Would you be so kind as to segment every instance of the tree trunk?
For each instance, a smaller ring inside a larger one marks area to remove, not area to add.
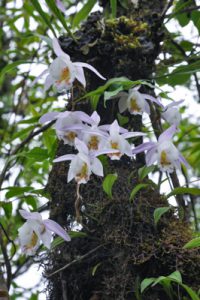
[[[149,184],[146,188],[137,193],[133,201],[129,200],[131,190],[139,183],[138,174],[138,169],[144,165],[144,156],[139,154],[135,161],[125,157],[118,161],[113,162],[105,160],[106,174],[117,172],[118,178],[113,187],[113,196],[111,200],[102,190],[102,179],[93,175],[87,185],[81,185],[80,192],[82,199],[80,209],[82,220],[81,237],[74,237],[70,243],[63,243],[52,251],[48,258],[48,263],[46,267],[46,274],[49,278],[49,299],[77,300],[140,299],[140,282],[147,277],[157,277],[161,275],[168,275],[177,269],[182,273],[184,282],[198,289],[200,282],[200,257],[197,250],[188,251],[181,248],[192,236],[189,228],[175,216],[172,210],[164,215],[156,228],[154,224],[153,213],[156,207],[168,206],[167,200],[159,194],[152,182],[147,178],[145,182]],[[130,4],[128,8],[118,7],[118,18],[105,20],[100,12],[92,14],[77,33],[78,44],[68,37],[62,36],[60,40],[61,46],[71,57],[73,61],[84,61],[93,65],[108,79],[115,77],[125,76],[132,80],[143,79],[151,79],[152,75],[155,70],[155,61],[160,51],[160,43],[164,37],[162,25],[167,3],[163,0],[140,0],[138,8]],[[77,185],[73,182],[67,184],[68,162],[62,162],[54,165],[49,177],[48,190],[52,199],[50,207],[51,218],[70,230],[77,227],[75,205]],[[117,118],[118,108],[117,101],[108,101],[105,108],[101,98],[96,109],[101,116],[102,124],[110,123]],[[169,299],[159,285],[145,292],[143,300]],[[129,130],[138,131],[143,127],[141,117],[128,115],[129,121],[126,126]],[[91,91],[102,85],[102,81],[87,71],[87,90]],[[82,110],[88,113],[92,112],[90,102],[84,100],[75,105],[76,110]],[[77,82],[73,92],[73,98],[67,108],[74,108],[73,101],[81,96],[83,92]],[[57,155],[62,155],[73,152],[71,147],[59,143]],[[147,92],[153,95],[153,90],[142,87],[140,92]],[[65,269],[54,274],[51,274],[65,266]],[[101,5],[105,8],[107,1],[102,1]],[[141,143],[141,138],[137,138],[136,144]],[[153,122],[159,122],[158,118]]]

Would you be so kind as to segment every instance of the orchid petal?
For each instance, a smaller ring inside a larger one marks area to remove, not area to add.
[[[147,166],[151,166],[157,159],[157,147],[155,146],[146,153],[146,162]]]
[[[118,134],[119,134],[119,125],[116,119],[110,126],[110,135],[112,136]]]
[[[60,56],[67,60],[68,61],[70,61],[70,56],[65,53],[61,48],[57,38],[53,38],[52,43],[53,48],[54,52],[58,57]]]
[[[168,108],[175,106],[177,106],[185,101],[186,100],[180,100],[178,101],[174,101],[166,106],[165,109]]]
[[[46,77],[44,87],[45,92],[46,91],[54,84],[54,80],[50,74]]]
[[[66,10],[64,5],[63,4],[60,0],[56,0],[56,5],[64,14]]]
[[[153,102],[162,107],[164,107],[162,103],[156,98],[150,95],[146,94],[141,94],[144,98]]]
[[[95,156],[99,156],[105,154],[119,153],[119,149],[115,149],[109,148],[110,149],[105,149],[97,151],[95,151]]]
[[[95,111],[94,111],[91,116],[91,118],[94,122],[97,126],[100,122],[100,118],[99,114]]]
[[[88,151],[89,152],[87,147],[85,143],[77,138],[76,137],[74,142],[76,149],[81,153],[85,153],[83,154],[88,155]]]
[[[81,111],[74,111],[73,113],[76,117],[80,118],[80,120],[84,122],[90,124],[94,124],[95,126],[95,123],[93,119],[87,114]]]
[[[52,121],[56,119],[57,119],[57,118],[59,114],[59,112],[49,112],[51,113],[47,113],[42,116],[39,120],[40,123],[42,124],[47,122]]]
[[[75,65],[76,73],[76,75],[75,76],[78,81],[82,84],[85,89],[86,86],[86,81],[84,73],[83,67],[80,67]]]
[[[54,164],[56,162],[60,162],[64,161],[71,160],[75,157],[75,154],[66,154],[68,155],[64,155],[57,158],[53,160]]]
[[[41,223],[42,219],[42,216],[39,214],[41,213],[35,212],[32,213],[25,210],[21,210],[20,208],[19,212],[21,216],[25,219],[29,220],[33,220],[40,221]]]
[[[138,146],[136,146],[136,147],[132,149],[132,152],[133,154],[137,154],[145,151],[145,150],[149,150],[157,144],[153,142],[147,142],[142,144]]]
[[[104,175],[103,172],[103,167],[101,162],[98,158],[94,158],[93,163],[91,165],[91,170],[94,174],[98,176],[102,176]]]
[[[187,167],[187,168],[191,168],[191,167],[184,157],[179,153],[179,161]]]
[[[47,229],[53,232],[61,237],[66,241],[70,241],[71,239],[70,237],[64,229],[56,222],[52,220],[48,219],[47,219],[43,221],[44,224]]]
[[[123,132],[122,137],[126,139],[134,137],[142,136],[146,136],[146,134],[141,132],[126,132],[128,133],[124,133]]]
[[[104,80],[106,80],[106,78],[101,75],[94,67],[89,64],[81,62],[74,62],[73,65],[79,67],[84,67],[89,69],[93,72],[99,77]]]
[[[127,95],[125,99],[125,97],[121,97],[118,103],[119,111],[121,113],[122,113],[128,108],[127,101]]]
[[[158,141],[160,143],[161,143],[167,140],[170,140],[173,136],[177,130],[177,128],[175,124],[174,124],[166,130],[159,136]]]
[[[46,248],[50,249],[51,243],[52,235],[51,231],[47,230],[45,230],[42,234],[41,232],[39,236],[42,241],[42,242]],[[45,221],[43,221],[44,226],[45,225]]]
[[[150,107],[147,101],[145,99],[144,104],[144,112],[146,112],[149,116],[150,114]]]

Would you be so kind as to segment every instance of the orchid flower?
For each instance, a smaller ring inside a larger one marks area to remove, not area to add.
[[[115,150],[118,152],[108,153],[108,155],[111,159],[112,160],[118,160],[120,159],[122,155],[126,154],[126,155],[131,157],[132,155],[131,145],[129,143],[126,139],[139,136],[143,136],[146,134],[139,132],[127,132],[120,134],[120,128],[118,123],[116,120],[110,125],[110,129],[109,131],[110,135],[108,141],[108,148],[110,148]]]
[[[145,151],[147,151],[146,156],[146,162],[147,166],[149,166],[153,164],[153,163],[157,161],[159,169],[164,172],[165,171],[171,173],[176,169],[181,169],[181,163],[185,165],[187,167],[189,167],[189,165],[185,159],[174,145],[171,140],[173,136],[177,130],[175,124],[174,124],[162,133],[159,137],[157,142],[147,142],[135,147],[132,152],[135,154]]]
[[[78,154],[70,154],[64,155],[55,159],[53,162],[59,162],[63,161],[72,160],[71,161],[68,174],[68,182],[70,182],[74,177],[78,184],[83,184],[87,183],[89,179],[91,174],[93,173],[99,176],[103,176],[103,167],[100,161],[96,156],[97,156],[104,153],[96,152],[95,154],[91,155],[88,148],[85,144],[85,143],[76,138],[75,139],[75,146],[78,151],[79,151]]]
[[[175,101],[171,103],[164,107],[163,112],[161,114],[162,118],[166,121],[171,125],[176,124],[178,126],[181,121],[181,115],[177,106],[185,101],[183,100],[182,100],[175,102]]]
[[[93,119],[93,124],[92,122],[91,126],[87,126],[83,129],[82,134],[83,134],[82,138],[81,138],[87,146],[90,151],[96,151],[104,148],[106,141],[109,135],[107,132],[107,129],[108,131],[110,125],[101,125],[99,126],[100,121],[100,117],[96,111],[95,110],[91,116],[92,121]]]
[[[79,184],[83,184],[87,183],[90,178],[90,175],[93,173],[98,176],[103,176],[103,167],[101,161],[96,157],[100,155],[113,152],[113,150],[111,149],[104,149],[99,151],[91,152],[85,144],[84,142],[76,138],[75,139],[75,146],[78,151],[78,154],[69,154],[61,156],[55,159],[53,162],[60,162],[64,161],[71,160],[71,161],[68,173],[68,177],[67,181],[70,182],[75,177],[75,181]]]
[[[142,115],[144,111],[145,112],[148,114],[150,114],[150,107],[147,100],[151,100],[150,101],[155,103],[160,106],[162,106],[162,105],[159,100],[147,94],[143,94],[138,91],[138,89],[141,87],[140,86],[129,89],[128,93],[126,92],[121,92],[117,95],[120,96],[119,102],[118,104],[120,113],[124,112],[127,108],[131,114],[135,115],[139,114]]]
[[[18,230],[19,234],[19,239],[21,247],[23,253],[30,256],[35,254],[40,245],[40,239],[44,245],[50,250],[50,246],[52,237],[52,232],[56,233],[58,235],[64,239],[66,241],[70,241],[71,239],[67,233],[59,224],[52,220],[48,219],[43,220],[41,214],[37,212],[35,212],[31,213],[24,210],[19,210],[20,213],[23,218],[27,220]]]
[[[94,120],[89,116],[85,113],[81,111],[67,111],[65,112],[53,112],[47,113],[41,117],[39,121],[43,124],[44,123],[51,121],[56,120],[55,127],[58,138],[63,140],[64,144],[68,144],[72,146],[74,145],[74,141],[75,137],[80,137],[81,133],[81,131],[85,128],[85,124],[82,123],[94,124]]]
[[[55,37],[52,41],[53,49],[57,57],[51,64],[49,68],[41,73],[36,79],[34,83],[45,74],[48,74],[45,81],[45,90],[47,90],[53,85],[57,88],[58,92],[62,92],[63,90],[67,91],[71,88],[74,81],[76,78],[85,88],[86,84],[86,81],[84,73],[83,68],[87,68],[89,69],[102,79],[105,80],[105,79],[94,67],[89,64],[81,62],[72,62],[69,55],[64,52],[61,48],[57,39]]]

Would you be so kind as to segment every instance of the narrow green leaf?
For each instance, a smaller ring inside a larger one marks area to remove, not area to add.
[[[3,202],[2,201],[1,206],[4,210],[5,214],[8,219],[11,217],[12,217],[12,202]]]
[[[123,86],[120,85],[119,87],[117,86],[115,87],[117,88],[111,91],[105,91],[104,96],[104,104],[105,104],[107,100],[114,100],[110,98],[112,98],[112,97],[116,96],[119,92],[123,90]]]
[[[111,11],[113,19],[114,18],[116,18],[117,8],[117,0],[110,0]]]
[[[92,272],[92,276],[94,276],[98,268],[101,264],[101,262],[97,264],[93,267]]]
[[[148,186],[150,185],[148,184],[144,184],[140,183],[142,184],[138,184],[132,189],[129,200],[132,201],[133,201],[134,198],[137,193],[142,189],[147,187]]]
[[[10,187],[9,186],[8,191],[5,196],[6,196],[7,199],[9,199],[13,197],[22,195],[26,192],[29,192],[34,189],[31,187],[25,186],[27,187],[21,187],[15,186],[17,187]]]
[[[107,195],[111,198],[112,198],[112,189],[113,185],[117,179],[118,177],[119,176],[115,173],[116,174],[108,174],[105,178],[103,182],[103,189]]]
[[[87,18],[87,17],[92,9],[96,3],[96,0],[88,0],[86,3],[79,12],[75,14],[75,17],[74,17],[72,26],[75,27],[79,25],[81,21],[82,21]]]
[[[65,17],[63,15],[56,5],[55,2],[55,0],[45,0],[45,2],[46,2],[48,6],[58,19],[66,30],[69,35],[73,38],[74,38],[72,33],[67,25]]]
[[[56,38],[56,33],[54,29],[51,24],[48,14],[44,12],[38,0],[30,0],[32,4],[35,8],[36,10],[39,14],[45,23],[46,23],[47,27],[49,27],[53,33]]]
[[[3,68],[0,72],[0,82],[3,79],[4,75],[14,69],[20,65],[25,64],[32,63],[29,61],[20,60],[16,61],[12,63],[10,63]]]
[[[200,300],[199,296],[196,294],[197,293],[193,291],[190,287],[185,284],[181,284],[181,285],[187,292],[191,298],[193,300]]]
[[[55,249],[56,247],[65,242],[64,239],[60,238],[62,237],[57,237],[52,241],[51,246],[51,250]]]
[[[191,249],[195,248],[200,247],[200,237],[199,237],[192,239],[192,240],[185,244],[183,248],[186,249]]]
[[[155,167],[154,165],[150,166],[145,166],[139,169],[138,172],[139,180],[143,180],[149,173],[154,171]]]
[[[163,214],[170,210],[170,207],[158,207],[160,208],[156,208],[154,211],[154,222],[156,226],[158,222]]]
[[[141,283],[141,293],[143,293],[145,289],[152,285],[153,282],[154,284],[155,278],[145,278]]]
[[[100,95],[94,95],[90,97],[90,102],[93,110],[95,111],[97,107],[99,101]]]
[[[183,194],[189,194],[193,195],[198,196],[200,195],[200,189],[198,188],[189,188],[183,187],[180,187],[176,188],[171,192],[167,195],[167,199],[168,198],[174,195]]]
[[[84,232],[78,231],[71,231],[67,233],[69,234],[71,238],[83,238],[87,236],[88,235]]]

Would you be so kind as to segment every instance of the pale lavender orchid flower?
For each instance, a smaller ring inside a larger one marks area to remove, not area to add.
[[[107,148],[110,148],[118,151],[119,152],[108,153],[108,155],[111,159],[112,160],[118,160],[122,157],[120,156],[124,155],[124,154],[130,157],[134,156],[133,155],[132,152],[132,148],[130,144],[127,140],[128,139],[134,137],[143,136],[147,135],[146,134],[139,132],[127,132],[120,134],[120,127],[116,119],[110,126],[110,130],[109,131],[110,135],[108,139],[108,143]]]
[[[40,245],[40,241],[50,250],[50,246],[52,237],[52,232],[53,232],[61,237],[66,241],[70,241],[71,239],[69,235],[67,233],[59,224],[52,220],[48,219],[43,220],[41,214],[37,212],[33,212],[33,213],[25,211],[26,210],[19,210],[20,213],[23,218],[27,220],[18,230],[19,234],[19,239],[22,251],[24,253],[29,256],[34,255],[39,247]]]
[[[116,96],[119,96],[119,102],[118,104],[120,113],[121,113],[128,109],[129,112],[134,115],[142,115],[144,111],[145,112],[148,114],[150,114],[150,108],[149,104],[147,100],[148,100],[155,103],[160,106],[163,107],[163,106],[158,99],[150,95],[141,93],[137,90],[141,87],[139,86],[138,86],[131,89],[129,89],[128,93],[126,92],[121,92]]]
[[[181,115],[179,111],[178,105],[184,102],[184,100],[180,100],[180,101],[173,102],[165,106],[162,113],[161,114],[162,118],[171,125],[176,124],[177,127],[180,124],[181,120]]]
[[[74,81],[76,78],[85,88],[86,84],[86,81],[84,73],[83,68],[87,68],[93,72],[99,77],[103,80],[105,80],[105,76],[104,78],[94,67],[89,64],[81,62],[72,62],[69,55],[64,52],[61,48],[57,39],[55,37],[52,41],[53,49],[57,57],[51,64],[50,67],[39,75],[34,82],[34,83],[45,74],[48,74],[45,81],[45,90],[47,90],[53,85],[57,88],[58,92],[66,91],[70,89],[71,88]]]
[[[181,164],[183,164],[187,167],[190,167],[186,160],[185,159],[174,145],[171,140],[173,136],[177,130],[176,125],[174,124],[162,133],[159,137],[157,142],[147,142],[140,145],[136,147],[132,150],[133,154],[137,154],[146,151],[146,162],[147,166],[149,166],[153,164],[157,161],[158,166],[161,171],[168,171],[166,172],[171,173],[176,169],[181,169]]]
[[[64,112],[53,112],[47,113],[40,118],[39,122],[43,124],[44,123],[51,121],[56,120],[55,125],[56,133],[58,138],[64,141],[64,143],[73,146],[75,138],[77,137],[81,138],[82,134],[82,130],[87,127],[84,123],[90,124],[94,124],[94,120],[88,115],[85,113],[81,111],[68,111]]]
[[[103,176],[103,166],[101,162],[97,157],[98,156],[104,154],[113,152],[113,150],[109,149],[105,149],[93,152],[90,151],[84,142],[76,138],[75,139],[75,146],[78,151],[78,154],[69,154],[61,156],[55,159],[53,162],[71,161],[68,173],[68,176],[67,181],[70,182],[75,177],[75,181],[79,184],[86,184],[90,178],[90,175],[93,173],[98,176]]]

